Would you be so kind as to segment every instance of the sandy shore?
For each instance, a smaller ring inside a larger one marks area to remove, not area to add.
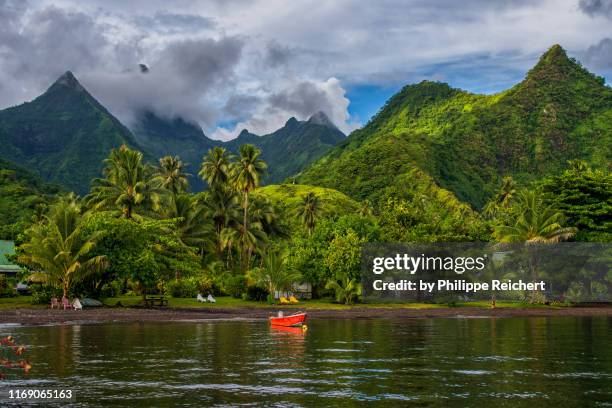
[[[272,309],[241,308],[155,309],[120,308],[102,308],[100,309],[88,309],[84,311],[40,309],[17,309],[0,311],[0,324],[13,323],[28,325],[59,324],[90,324],[114,322],[155,322],[245,319],[265,319],[273,313]],[[362,308],[358,307],[344,310],[307,310],[310,319],[344,318],[441,318],[464,317],[539,317],[562,316],[605,316],[612,317],[612,306],[607,306],[597,307],[550,308],[527,308],[523,309],[509,308],[488,308],[466,307],[426,309],[370,308]],[[299,309],[282,308],[286,314]]]

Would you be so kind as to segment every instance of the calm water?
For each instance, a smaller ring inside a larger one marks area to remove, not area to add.
[[[269,406],[289,407],[300,406],[500,406],[561,407],[612,406],[612,318],[536,318],[456,319],[356,320],[311,320],[307,334],[271,330],[265,322],[240,321],[207,323],[129,324],[35,327],[1,327],[0,333],[14,335],[30,347],[28,355],[35,366],[26,380],[1,382],[0,389],[10,385],[45,387],[58,386],[76,388],[77,398],[74,406]]]

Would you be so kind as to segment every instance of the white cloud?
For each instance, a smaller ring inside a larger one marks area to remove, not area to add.
[[[306,120],[311,116],[319,111],[324,112],[332,122],[347,134],[357,128],[359,124],[351,122],[351,118],[348,112],[348,106],[350,102],[345,95],[345,91],[337,78],[332,77],[324,81],[296,81],[287,83],[284,88],[276,90],[258,98],[257,108],[248,119],[237,123],[229,129],[224,127],[217,128],[211,137],[216,139],[227,140],[234,138],[245,128],[252,133],[261,135],[269,133],[283,126],[289,117],[294,117],[300,120]]]

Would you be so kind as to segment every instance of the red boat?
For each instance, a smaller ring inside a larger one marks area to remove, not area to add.
[[[269,318],[271,325],[277,326],[294,327],[301,326],[305,323],[307,315],[305,312],[299,312],[294,314],[286,316],[274,316]]]

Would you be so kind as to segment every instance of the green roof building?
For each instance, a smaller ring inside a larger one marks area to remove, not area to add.
[[[17,265],[16,265],[8,260],[6,256],[15,254],[15,246],[13,241],[0,240],[0,273],[7,275],[15,275],[22,269]]]

